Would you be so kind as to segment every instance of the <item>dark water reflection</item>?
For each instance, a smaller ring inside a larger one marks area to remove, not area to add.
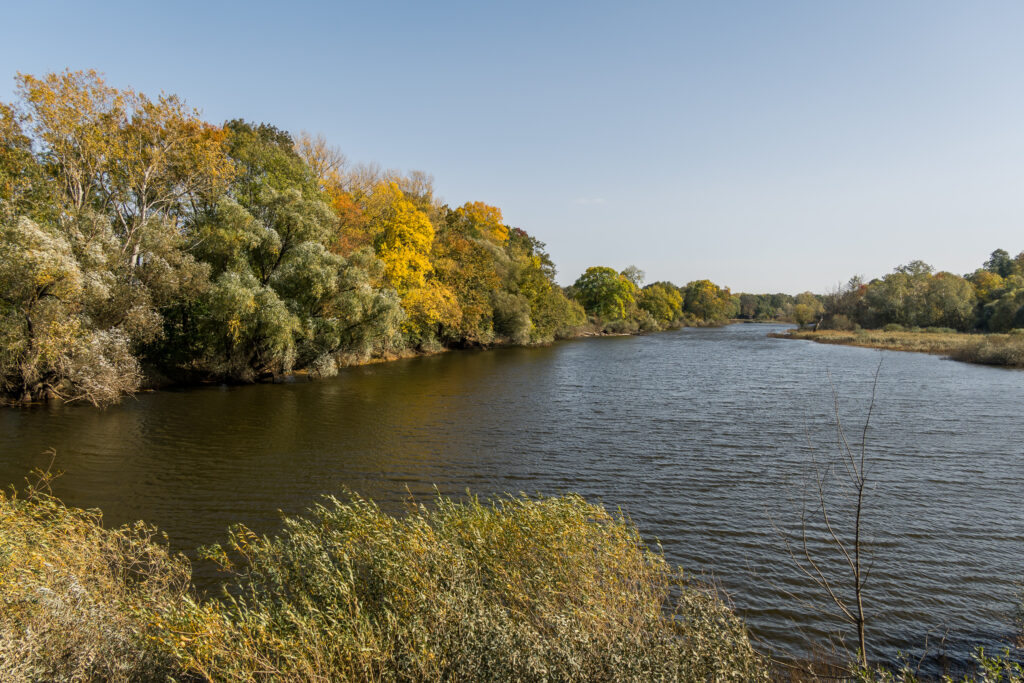
[[[884,357],[875,413],[868,438],[873,487],[867,516],[876,555],[869,586],[872,642],[880,656],[919,651],[927,638],[955,660],[965,658],[972,643],[993,647],[1012,638],[1014,582],[1024,576],[1024,420],[1024,373],[955,363],[934,357],[768,339],[766,325],[740,325],[714,330],[686,330],[642,337],[581,340],[545,348],[466,352],[345,370],[337,379],[322,382],[151,393],[102,412],[84,406],[0,411],[0,481],[20,482],[29,469],[49,462],[43,451],[55,447],[63,475],[55,489],[70,504],[101,507],[110,523],[144,518],[166,530],[177,548],[187,551],[222,538],[228,524],[241,521],[262,531],[277,528],[279,512],[299,513],[324,494],[353,489],[397,511],[408,492],[429,497],[434,486],[445,493],[576,492],[627,512],[650,539],[660,539],[669,558],[692,572],[711,574],[727,591],[760,638],[777,649],[795,649],[838,629],[838,622],[785,595],[788,591],[823,606],[821,598],[795,573],[770,520],[791,531],[798,525],[800,488],[813,445],[820,459],[835,452],[828,370],[840,394],[843,413],[851,427],[862,423],[878,358]]]

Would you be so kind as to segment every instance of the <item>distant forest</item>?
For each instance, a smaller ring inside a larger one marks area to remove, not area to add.
[[[997,248],[983,265],[972,273],[962,276],[947,272],[935,272],[933,267],[919,260],[898,267],[884,277],[865,282],[859,277],[853,277],[844,285],[825,295],[814,295],[808,292],[794,297],[783,294],[764,295],[740,294],[734,297],[738,318],[762,320],[787,319],[802,325],[814,324],[824,329],[849,330],[856,328],[941,328],[954,331],[1005,332],[1024,328],[1024,251],[1012,259],[1007,251]]]

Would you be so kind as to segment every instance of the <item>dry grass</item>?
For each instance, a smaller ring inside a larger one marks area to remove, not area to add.
[[[190,667],[214,679],[319,681],[440,680],[544,681],[766,680],[764,664],[751,647],[742,623],[714,595],[685,583],[659,554],[646,549],[632,525],[575,496],[542,499],[506,498],[492,504],[439,498],[432,507],[417,507],[401,520],[384,514],[373,504],[355,497],[344,504],[333,499],[306,518],[288,519],[283,534],[268,539],[236,527],[226,548],[212,552],[235,577],[222,601],[194,607],[177,628],[190,634],[178,654]]]
[[[184,557],[172,557],[155,537],[155,530],[141,523],[116,529],[104,529],[99,512],[67,508],[48,494],[44,477],[23,496],[0,492],[0,681],[117,681],[162,680],[178,669],[174,657],[160,645],[160,613],[181,600],[189,587],[190,569]]]
[[[752,649],[742,622],[711,592],[686,582],[658,553],[646,548],[632,524],[578,498],[507,498],[488,504],[439,498],[429,507],[416,507],[400,518],[383,514],[373,503],[354,497],[344,503],[332,499],[307,516],[287,519],[280,534],[262,538],[242,527],[233,528],[225,547],[209,550],[228,573],[220,599],[197,600],[185,558],[171,556],[152,528],[141,524],[107,530],[98,512],[67,508],[38,486],[22,496],[0,493],[0,681],[176,680],[259,681],[650,681],[766,681],[766,664]]]
[[[952,332],[864,330],[848,331],[822,330],[818,331],[800,330],[791,330],[785,333],[775,333],[768,335],[779,338],[811,340],[820,343],[845,345],[935,354],[966,362],[1017,368],[1024,368],[1024,334],[976,334]]]

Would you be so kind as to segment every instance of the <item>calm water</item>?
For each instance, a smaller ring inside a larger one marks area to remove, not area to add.
[[[434,486],[448,494],[518,491],[550,493],[573,491],[622,509],[685,570],[711,576],[726,590],[759,639],[775,650],[794,650],[841,628],[818,593],[794,570],[773,523],[784,531],[798,529],[801,491],[812,455],[824,462],[836,453],[828,372],[841,398],[842,415],[859,439],[876,366],[883,359],[877,403],[868,436],[869,477],[873,484],[866,515],[875,559],[868,587],[871,644],[879,656],[894,657],[897,649],[920,654],[925,641],[954,660],[965,658],[971,643],[992,646],[1012,638],[1014,583],[1024,575],[1024,420],[1024,373],[943,361],[937,357],[768,339],[764,325],[737,325],[721,329],[690,329],[648,336],[579,340],[543,348],[464,352],[345,370],[336,380],[273,386],[223,387],[145,394],[104,412],[80,406],[0,411],[0,481],[19,482],[31,468],[49,463],[45,449],[57,449],[56,468],[66,471],[55,491],[72,505],[101,507],[110,523],[144,518],[167,531],[176,547],[186,551],[222,539],[228,524],[241,521],[260,530],[275,530],[280,511],[298,513],[326,494],[352,489],[397,510],[407,492],[429,497]]]

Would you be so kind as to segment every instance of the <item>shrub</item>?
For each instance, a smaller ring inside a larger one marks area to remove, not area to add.
[[[609,334],[634,334],[640,330],[639,323],[635,320],[619,319],[608,322],[603,325],[603,332]]]
[[[227,546],[210,551],[235,577],[220,601],[187,610],[176,629],[191,632],[177,653],[189,666],[219,680],[628,680],[763,680],[764,664],[751,648],[743,625],[716,596],[689,584],[658,554],[647,549],[632,525],[575,496],[557,498],[505,498],[486,505],[473,498],[461,504],[441,497],[432,508],[417,507],[401,520],[384,514],[372,503],[356,497],[345,503],[332,499],[305,517],[287,519],[281,535],[261,538],[241,526],[232,530]]]
[[[904,326],[900,324],[896,323],[890,323],[885,325],[882,329],[887,332],[897,332],[904,331]]]
[[[35,485],[22,498],[12,492],[0,495],[0,680],[96,680],[119,681],[164,679],[175,670],[174,658],[159,645],[162,611],[181,602],[189,586],[190,570],[185,558],[171,556],[157,539],[155,529],[141,523],[114,529],[103,528],[100,512],[67,508],[45,492],[45,486]]]
[[[841,331],[850,331],[854,329],[854,323],[845,314],[835,314],[825,320],[821,327],[824,329],[831,329]]]

